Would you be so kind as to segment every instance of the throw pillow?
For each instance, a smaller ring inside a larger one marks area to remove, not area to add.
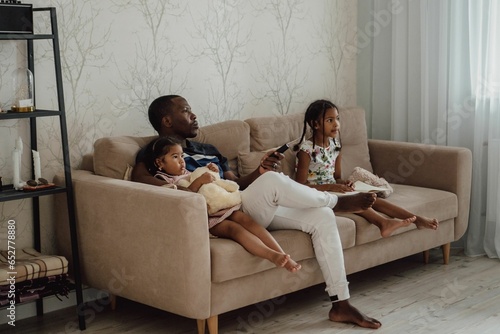
[[[240,152],[238,155],[238,172],[240,176],[245,176],[251,173],[258,168],[261,160],[266,153],[271,151],[275,151],[278,147],[274,147],[265,151],[245,152]],[[295,156],[296,154],[291,148],[284,153],[285,157],[281,162],[281,167],[280,171],[289,176],[293,179],[295,172]]]

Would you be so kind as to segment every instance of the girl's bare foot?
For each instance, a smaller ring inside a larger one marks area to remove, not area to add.
[[[381,327],[381,323],[377,320],[366,316],[357,309],[351,305],[348,300],[344,300],[333,303],[331,310],[329,312],[329,318],[331,321],[349,323],[353,323],[361,327],[377,329]]]
[[[402,227],[405,227],[416,221],[416,216],[412,216],[412,217],[405,219],[402,220],[394,218],[395,219],[385,219],[381,221],[379,226],[382,237],[387,237],[391,236],[394,231]]]
[[[424,228],[436,230],[438,229],[439,223],[437,219],[433,219],[421,216],[417,216],[417,218],[414,222],[418,229],[424,229]]]
[[[294,273],[300,270],[301,269],[301,265],[295,262],[293,259],[289,258],[286,264],[284,265],[285,269],[286,269],[291,272]]]
[[[290,260],[290,255],[282,253],[275,252],[271,258],[270,260],[278,267],[285,267],[285,266]]]
[[[373,205],[376,200],[376,194],[372,193],[357,193],[357,194],[345,196],[340,196],[336,205],[333,210],[336,212],[343,212],[354,213],[361,212],[368,209]]]

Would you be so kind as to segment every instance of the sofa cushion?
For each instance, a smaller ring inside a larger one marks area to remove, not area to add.
[[[238,161],[238,174],[241,176],[245,176],[251,173],[256,169],[265,153],[265,151],[259,151],[255,152],[242,152],[238,154],[237,163]]]
[[[365,120],[365,113],[363,109],[354,107],[339,108],[341,141],[342,143],[342,177],[345,179],[350,175],[355,167],[361,167],[373,173],[373,171],[370,161],[367,138],[367,130]],[[278,147],[285,143],[299,139],[303,131],[304,113],[290,115],[252,118],[244,121],[250,125],[250,151],[263,151],[273,147]],[[287,159],[287,169],[295,168],[295,160],[292,165]],[[292,152],[287,152],[290,157]]]
[[[273,147],[278,147],[286,143],[300,138],[303,128],[304,113],[290,115],[267,117],[258,117],[244,120],[250,127],[250,134],[251,138],[250,143],[250,151],[263,151]]]
[[[415,214],[431,218],[435,218],[439,221],[443,221],[457,217],[458,211],[457,194],[445,191],[427,188],[406,185],[392,184],[395,192],[386,200]],[[375,225],[368,223],[363,217],[353,214],[340,214],[341,216],[350,218],[355,222],[356,228],[356,245],[368,243],[381,238],[380,231]],[[413,223],[409,226],[396,230],[393,235],[401,234],[417,228]]]
[[[123,179],[129,166],[135,166],[135,158],[138,151],[158,136],[141,137],[121,136],[119,137],[106,137],[96,140],[94,147],[94,172],[99,175],[110,177],[118,179]],[[249,132],[248,125],[242,121],[227,121],[216,124],[201,127],[197,137],[192,139],[195,141],[212,144],[219,149],[222,154],[228,158],[230,167],[233,171],[237,171],[237,156],[239,151],[249,151]]]
[[[94,172],[94,164],[93,160],[94,158],[93,154],[85,154],[82,158],[81,162],[78,168],[78,169],[90,171]]]
[[[213,144],[220,152],[224,156],[228,159],[229,166],[236,174],[238,170],[237,163],[238,152],[249,152],[250,144],[250,133],[248,124],[239,120],[231,120],[205,126],[200,128],[197,136],[192,140],[197,142]]]
[[[143,137],[122,136],[120,137],[106,137],[98,139],[94,144],[94,172],[98,175],[119,179],[123,179],[127,169],[127,166],[134,166],[137,152],[157,136]]]
[[[340,126],[340,137],[342,145],[342,178],[347,179],[355,167],[360,167],[372,172],[374,171],[371,165],[368,146],[367,131],[365,120],[365,113],[364,109],[352,107],[352,108],[339,108]]]
[[[268,261],[253,255],[248,252],[239,244],[231,240],[220,238],[210,240],[212,282],[218,282],[218,283],[245,276],[250,275],[274,268],[276,266]],[[299,261],[310,259],[315,257],[310,235],[306,233],[296,230],[276,230],[271,233],[286,253],[290,254],[292,259]],[[355,243],[355,226],[353,220],[343,217],[337,217],[337,223],[343,249],[353,247]]]
[[[263,151],[247,152],[240,152],[238,155],[238,172],[240,176],[244,176],[249,174],[253,172],[259,165],[261,160],[265,154],[269,151],[275,150],[279,147],[276,147],[271,149]],[[295,152],[291,150],[288,150],[284,153],[285,157],[281,162],[281,167],[280,171],[292,178],[294,178],[295,172],[296,159]]]

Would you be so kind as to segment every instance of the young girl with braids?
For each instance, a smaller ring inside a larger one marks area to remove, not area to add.
[[[293,147],[297,154],[296,181],[322,191],[327,191],[343,193],[353,191],[352,182],[341,179],[341,161],[340,122],[338,108],[331,102],[327,100],[318,100],[309,105],[305,114],[303,133],[299,143]],[[439,221],[414,214],[381,198],[377,198],[372,207],[357,214],[363,217],[369,222],[377,226],[380,230],[382,237],[388,237],[397,229],[414,223],[419,229],[426,228],[437,230]],[[312,136],[304,139],[308,125],[312,131]],[[380,212],[388,216],[381,215]]]

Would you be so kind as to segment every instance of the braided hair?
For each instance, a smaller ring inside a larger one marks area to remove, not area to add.
[[[314,162],[317,154],[314,152],[315,142],[315,137],[316,131],[314,124],[315,121],[320,121],[320,119],[324,119],[327,109],[333,108],[338,110],[337,106],[329,100],[321,100],[317,100],[310,104],[305,113],[303,125],[303,131],[299,142],[293,146],[293,150],[297,152],[300,148],[300,145],[304,140],[307,130],[307,126],[311,127],[312,132],[313,150],[312,155]],[[341,146],[340,143],[337,143],[335,138],[333,138],[336,147],[335,150],[340,150]]]

